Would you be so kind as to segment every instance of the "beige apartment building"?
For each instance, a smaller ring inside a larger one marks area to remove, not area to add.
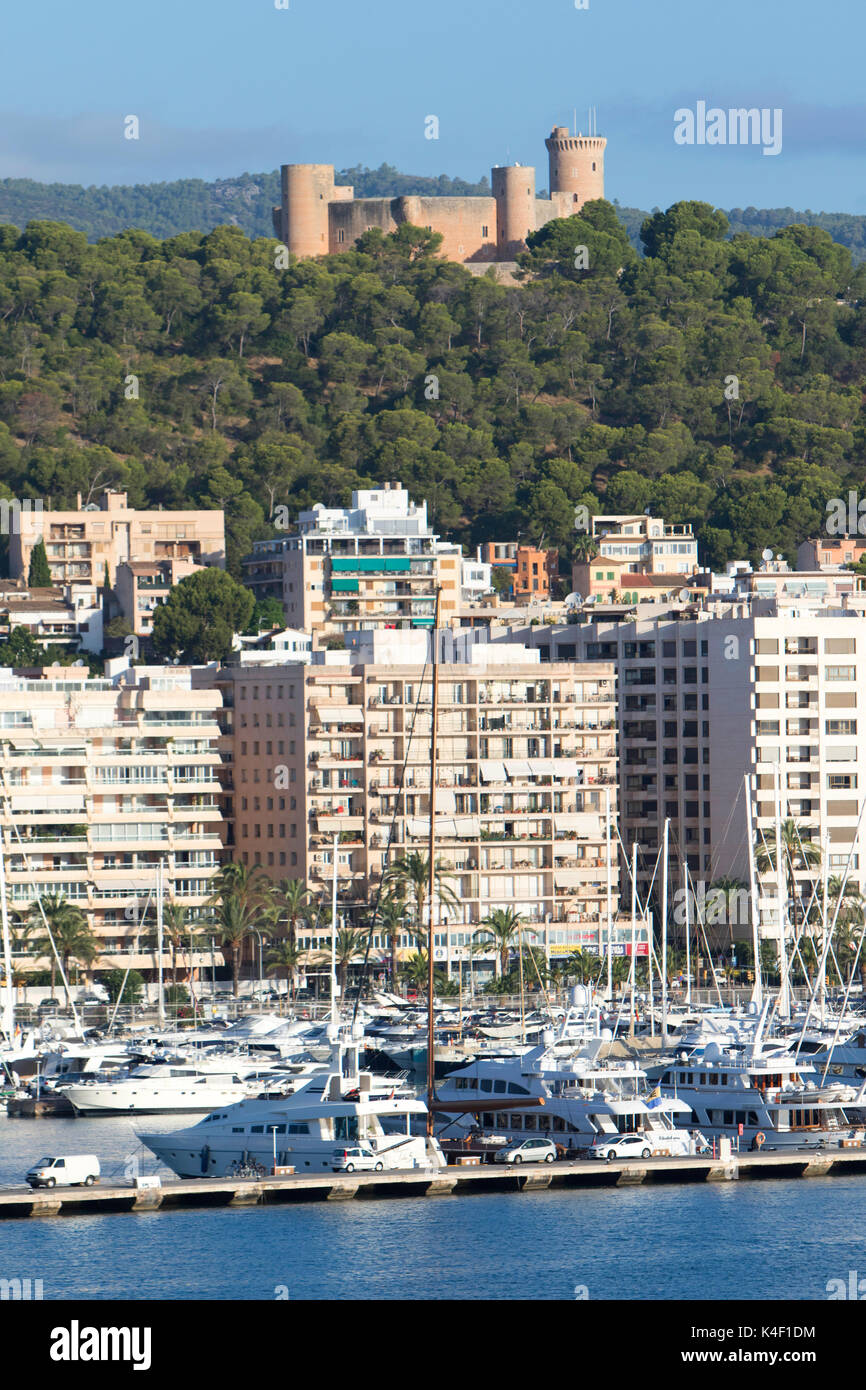
[[[139,637],[148,638],[152,633],[154,612],[158,606],[166,602],[173,586],[202,567],[187,559],[167,559],[158,561],[130,561],[119,564],[116,571],[112,607],[117,615],[125,619],[132,633]]]
[[[663,519],[644,515],[599,515],[592,518],[591,535],[598,545],[595,558],[575,560],[572,570],[573,589],[585,600],[596,601],[615,593],[634,589],[633,602],[639,602],[653,586],[665,590],[679,580],[683,583],[698,570],[697,543],[690,525],[666,523]]]
[[[451,625],[462,601],[462,554],[459,546],[441,541],[428,524],[426,503],[415,504],[399,483],[385,483],[378,489],[355,491],[350,508],[327,508],[319,504],[300,514],[296,532],[283,538],[255,543],[252,554],[244,559],[244,582],[260,598],[273,595],[282,601],[288,626],[317,634],[343,634],[369,628],[403,629],[430,628],[434,623],[436,589],[441,589],[439,627]]]
[[[164,901],[185,905],[193,919],[207,920],[211,912],[206,906],[221,849],[217,715],[221,698],[216,690],[193,689],[190,668],[126,668],[118,661],[113,678],[93,680],[79,667],[47,667],[41,679],[24,679],[0,669],[0,820],[5,844],[7,889],[11,908],[24,913],[38,894],[62,894],[81,910],[103,945],[96,969],[118,966],[155,969],[157,955],[140,940],[154,931],[157,870],[163,864]]]
[[[811,599],[800,587],[798,597],[757,597],[628,622],[598,622],[543,629],[514,628],[507,640],[538,646],[546,662],[611,661],[618,672],[622,836],[627,843],[637,840],[642,849],[641,878],[644,887],[651,876],[665,818],[670,819],[671,873],[677,884],[683,859],[697,884],[731,876],[748,883],[749,863],[744,773],[749,775],[755,836],[774,844],[776,768],[780,775],[781,819],[792,818],[827,857],[829,876],[841,878],[848,865],[849,882],[862,887],[866,829],[858,820],[866,778],[866,752],[860,710],[866,688],[866,624],[863,593]],[[779,930],[772,872],[762,886],[762,923],[767,934]],[[795,870],[807,898],[819,870]],[[748,927],[734,936],[747,939]]]
[[[225,538],[224,515],[221,510],[179,511],[141,511],[129,507],[126,492],[105,490],[96,503],[83,507],[79,493],[75,510],[52,510],[50,506],[40,511],[21,511],[19,523],[9,535],[10,577],[27,579],[32,549],[43,539],[54,584],[80,581],[102,586],[107,565],[110,584],[114,585],[117,566],[130,561],[188,560],[197,565],[225,566]]]
[[[615,827],[617,812],[617,744],[614,670],[609,663],[541,665],[537,651],[456,642],[440,666],[439,769],[435,794],[437,857],[446,863],[458,905],[437,907],[436,955],[450,969],[469,957],[473,933],[494,908],[513,908],[535,927],[534,940],[551,955],[600,949],[607,930],[606,808]],[[351,639],[351,650],[315,652],[312,664],[258,670],[223,668],[219,680],[231,676],[234,753],[232,796],[234,857],[249,865],[259,864],[275,877],[302,877],[322,903],[330,903],[336,841],[339,912],[351,921],[374,899],[388,864],[415,851],[427,857],[430,807],[431,675],[427,635],[373,631]],[[619,895],[616,850],[610,872],[614,909]],[[407,934],[401,948],[415,949]]]

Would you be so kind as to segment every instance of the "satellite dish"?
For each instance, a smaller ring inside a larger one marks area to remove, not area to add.
[[[765,548],[762,553],[762,559],[767,562],[772,561],[774,553],[771,548]]]
[[[583,600],[582,595],[578,592],[572,592],[565,599],[565,608],[571,608],[579,606]]]
[[[691,590],[687,588],[680,590],[678,596],[680,600],[687,601],[693,597]]]

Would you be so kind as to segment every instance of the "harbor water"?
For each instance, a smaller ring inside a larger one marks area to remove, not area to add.
[[[437,1299],[557,1300],[826,1299],[828,1281],[866,1275],[866,1176],[813,1180],[781,1180],[678,1186],[383,1200],[264,1207],[14,1220],[0,1222],[0,1276],[42,1279],[44,1299],[258,1300]],[[0,1117],[0,1183],[18,1182],[31,1161],[51,1152],[97,1153],[106,1177],[120,1178],[131,1157],[143,1158],[133,1123],[124,1118],[28,1121]],[[147,1126],[167,1130],[189,1122],[185,1116],[147,1118]],[[154,1172],[153,1156],[141,1168]]]

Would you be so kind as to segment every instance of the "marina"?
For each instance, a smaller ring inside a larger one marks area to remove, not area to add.
[[[395,1170],[384,1173],[311,1174],[231,1179],[159,1180],[159,1186],[118,1185],[44,1191],[0,1189],[0,1220],[25,1217],[73,1216],[197,1209],[204,1212],[223,1206],[242,1208],[296,1203],[471,1195],[483,1192],[520,1193],[559,1192],[572,1188],[598,1189],[800,1178],[817,1178],[866,1174],[866,1149],[824,1153],[732,1154],[728,1157],[653,1158],[640,1161],[594,1163],[587,1161],[522,1165],[518,1168],[492,1165],[465,1166],[457,1164],[436,1170]]]

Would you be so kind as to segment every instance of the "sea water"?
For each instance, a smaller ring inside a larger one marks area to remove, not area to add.
[[[827,1283],[856,1271],[866,1278],[866,1177],[837,1177],[527,1193],[500,1193],[243,1208],[0,1221],[0,1277],[42,1279],[45,1299],[206,1299],[210,1300],[485,1299],[580,1300],[635,1299],[827,1299]],[[132,1123],[123,1118],[29,1121],[0,1117],[0,1183],[17,1182],[30,1162],[50,1152],[96,1152],[106,1176],[121,1176],[130,1155],[142,1155]],[[135,1125],[162,1130],[189,1124],[189,1116],[139,1119]]]

